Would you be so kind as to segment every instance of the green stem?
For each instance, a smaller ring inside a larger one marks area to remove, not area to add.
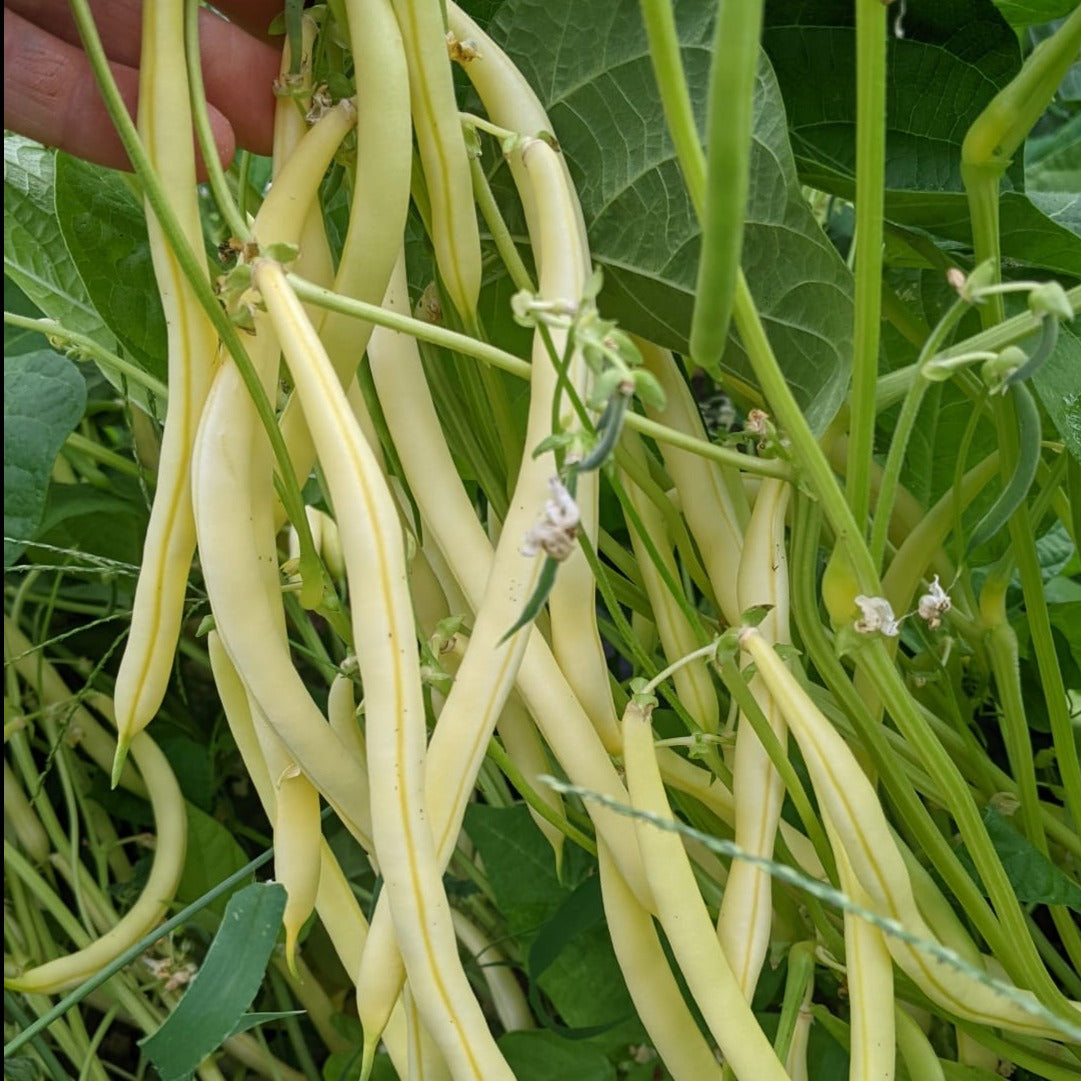
[[[881,478],[870,540],[870,553],[876,569],[881,568],[887,542],[890,519],[910,436],[914,428],[922,400],[930,384],[923,373],[928,363],[969,308],[968,304],[958,298],[945,314],[925,343],[917,363],[917,376],[910,385],[892,434],[890,448]],[[852,437],[850,432],[848,469],[853,468]],[[867,468],[869,473],[872,454],[867,447]]]
[[[792,462],[799,462],[799,468],[821,505],[837,541],[845,545],[853,571],[862,593],[872,596],[881,595],[877,571],[863,538],[863,534],[836,480],[831,467],[818,441],[809,426],[770,345],[742,271],[738,279],[734,310],[735,322],[760,387],[785,437],[790,442]]]
[[[678,32],[671,0],[641,0],[641,9],[647,35],[651,60],[667,124],[690,198],[699,221],[703,220],[706,197],[706,161],[700,140],[681,57]]]
[[[997,281],[1001,260],[1001,242],[999,228],[999,184],[1015,153],[1050,102],[1081,47],[1081,8],[1075,8],[1054,33],[1038,45],[1027,58],[1018,73],[987,105],[969,128],[962,145],[961,174],[968,198],[973,235],[974,259],[976,265],[992,258]],[[984,326],[991,326],[1002,321],[1005,315],[1002,296],[995,294],[981,311]]]
[[[577,828],[566,818],[553,809],[540,795],[507,753],[495,737],[489,740],[487,754],[518,792],[531,809],[561,832],[567,838],[592,855],[596,856],[596,845],[593,840]]]
[[[1031,312],[1027,311],[958,342],[944,350],[932,359],[939,361],[977,352],[996,352],[1029,336],[1039,329],[1041,320]],[[913,381],[919,377],[921,364],[918,362],[882,376],[876,385],[876,409],[880,412],[902,399]],[[1081,311],[1081,284],[1066,291],[1066,296],[1075,314]]]
[[[852,383],[849,398],[850,414],[846,485],[846,493],[856,524],[865,522],[869,511],[875,413],[875,388],[877,379],[881,315],[885,149],[887,7],[879,0],[856,0],[857,135],[856,140],[855,260]]]
[[[1033,991],[1045,1006],[1057,1015],[1072,1019],[1074,1012],[1049,976],[1029,935],[1021,907],[1001,861],[996,853],[973,797],[958,768],[924,719],[881,641],[870,640],[858,649],[858,662],[871,679],[899,730],[916,751],[922,764],[943,795],[945,806],[952,816],[1000,920],[1001,931],[1009,943],[1008,955],[999,958],[1015,980]]]
[[[233,237],[245,242],[250,236],[250,231],[231,193],[219,158],[210,123],[202,71],[199,35],[199,13],[202,6],[199,0],[187,0],[185,11],[185,50],[193,120],[209,184],[219,211],[224,219]]]
[[[526,266],[519,253],[516,245],[492,191],[479,158],[470,158],[470,168],[474,198],[498,252],[514,284],[518,289],[536,293],[536,287]]]
[[[44,334],[52,344],[67,344],[77,360],[90,359],[107,369],[113,370],[130,382],[141,387],[164,404],[168,393],[166,385],[135,365],[104,348],[90,337],[62,326],[54,320],[46,318],[33,318],[5,311],[4,324]]]

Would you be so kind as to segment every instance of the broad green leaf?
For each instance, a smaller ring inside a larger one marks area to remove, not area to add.
[[[629,330],[676,350],[686,350],[701,236],[666,129],[638,5],[632,0],[586,5],[573,0],[508,0],[494,18],[490,31],[514,59],[547,108],[580,197],[593,257],[606,271],[601,309]],[[850,357],[851,277],[802,198],[787,137],[783,104],[769,64],[763,58],[758,69],[743,266],[776,353],[813,427],[822,429],[835,412],[845,388]],[[683,57],[700,128],[704,123],[714,6],[684,0],[675,6]],[[734,338],[722,361],[725,368],[747,380],[750,374],[742,350]]]
[[[182,1081],[191,1076],[197,1066],[231,1034],[254,1000],[279,933],[286,897],[284,888],[278,883],[256,883],[245,888],[230,899],[221,926],[196,976],[176,1008],[155,1033],[141,1041],[140,1045],[164,1081]]]
[[[904,37],[891,36],[888,51],[886,175],[885,207],[887,218],[965,245],[971,245],[969,214],[960,173],[961,145],[967,129],[989,101],[1020,70],[1021,52],[1016,35],[989,0],[952,0],[947,4],[908,4],[904,17]],[[763,42],[774,66],[787,109],[792,143],[801,177],[812,187],[849,199],[854,195],[856,98],[854,9],[847,0],[818,0],[800,5],[768,4]],[[1002,250],[1007,260],[1076,276],[1081,275],[1081,240],[1069,230],[1062,206],[1038,204],[1024,195],[1024,165],[1020,153],[1005,174],[1001,211]]]
[[[1046,23],[1069,14],[1076,5],[1076,0],[993,0],[995,6],[1018,34],[1031,26]]]
[[[186,802],[189,842],[183,871],[177,891],[177,901],[181,906],[192,903],[248,863],[248,858],[227,827],[190,802]],[[220,917],[224,913],[229,894],[218,898],[203,911]]]
[[[140,366],[160,380],[166,380],[167,346],[165,320],[153,271],[143,207],[121,173],[95,166],[63,154],[57,154],[55,170],[55,208],[62,235],[90,299],[108,326]]]
[[[115,351],[116,342],[92,304],[64,243],[54,205],[55,152],[19,136],[7,134],[4,141],[5,153],[4,194],[5,272],[43,313],[71,329],[86,334],[110,351]]]
[[[38,538],[42,542],[73,553],[85,553],[106,558],[115,564],[111,569],[119,587],[129,593],[133,592],[141,556],[147,511],[144,503],[136,492],[135,498],[125,498],[122,484],[118,482],[115,490],[108,491],[89,485],[54,484],[50,486]]]
[[[538,1030],[507,1033],[500,1038],[499,1045],[517,1081],[616,1081],[616,1070],[605,1054],[578,1042],[562,1039],[549,1031]]]
[[[1037,850],[1000,812],[988,805],[983,814],[983,819],[994,847],[1019,901],[1025,904],[1061,905],[1081,914],[1081,887],[1046,856]],[[959,854],[976,881],[980,881],[966,849],[962,849]]]
[[[1050,134],[1030,138],[1025,145],[1025,187],[1030,194],[1034,191],[1065,193],[1078,200],[1078,178],[1081,174],[1081,112],[1069,119]]]
[[[1032,382],[1040,400],[1050,416],[1067,450],[1077,461],[1081,463],[1081,335],[1081,322],[1076,320],[1070,324],[1060,326],[1059,336],[1055,350],[1033,378]]]
[[[530,948],[527,964],[530,976],[548,996],[559,1017],[548,1026],[575,1040],[589,1038],[592,1046],[614,1049],[643,1039],[644,1035],[606,930],[598,875],[592,874],[568,895],[561,906],[541,929]]]
[[[53,464],[65,440],[83,416],[86,400],[85,381],[75,365],[69,360],[47,349],[4,359],[4,559],[5,571],[20,556],[26,544],[35,539],[43,514]]]
[[[528,944],[559,909],[573,888],[558,877],[551,847],[531,819],[525,806],[520,803],[506,809],[471,803],[466,812],[465,829],[481,855],[497,906],[507,922],[511,934]],[[568,878],[574,874],[575,857],[568,851],[564,874]]]

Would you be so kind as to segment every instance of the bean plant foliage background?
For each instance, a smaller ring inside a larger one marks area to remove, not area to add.
[[[104,715],[127,632],[153,490],[151,449],[164,414],[167,337],[137,180],[5,135],[5,977],[95,939],[133,903],[150,873],[153,812],[145,789],[112,788],[99,753],[76,754],[68,742],[88,708]],[[11,1078],[145,1076],[264,1076],[353,1081],[362,1067],[352,981],[319,919],[306,923],[295,970],[274,946],[285,901],[248,862],[266,852],[273,834],[224,719],[207,657],[207,601],[197,564],[189,583],[185,625],[165,701],[151,731],[178,779],[186,806],[188,850],[170,914],[197,905],[148,955],[4,1058]],[[967,557],[957,535],[923,567],[961,566],[970,604],[949,649],[913,619],[900,630],[900,670],[956,760],[1048,976],[1038,996],[1061,1019],[1046,987],[1080,1000],[1076,921],[1081,895],[1060,710],[1081,711],[1081,593],[1076,543],[1081,503],[1081,324],[1063,317],[1053,350],[1029,380],[1043,424],[1043,453],[1023,506],[1050,636],[1050,658],[1031,617],[1033,576],[1006,574],[1001,625],[974,603],[1018,539],[1004,527]],[[444,885],[452,904],[481,930],[479,943],[462,936],[466,968],[507,1062],[519,1081],[658,1081],[671,1076],[621,969],[605,914],[588,796],[566,795],[559,844],[538,828],[533,788],[504,768],[496,746],[481,772]],[[855,304],[857,125],[855,5],[845,0],[766,2],[756,76],[741,266],[777,362],[811,433],[830,447],[849,416]],[[475,0],[462,6],[511,58],[543,104],[580,201],[593,262],[603,273],[599,315],[654,346],[689,356],[702,233],[662,107],[642,11],[636,0]],[[877,463],[885,465],[910,374],[928,337],[959,298],[947,270],[972,271],[978,247],[961,165],[964,137],[990,101],[1019,75],[1025,57],[1075,10],[1067,0],[897,0],[888,6],[880,385],[885,391],[872,434]],[[1081,254],[1081,62],[1075,62],[1001,177],[998,229],[1003,280],[1060,282],[1076,313]],[[796,887],[776,883],[774,946],[754,989],[752,1007],[768,1038],[791,1046],[805,989],[813,1012],[801,1077],[846,1077],[852,1043],[840,912]],[[897,478],[901,532],[889,531],[892,553],[936,506],[972,528],[995,502],[996,486],[962,495],[961,474],[1005,448],[974,369],[926,384]],[[897,1021],[898,1077],[992,1078],[1000,1060],[1020,1079],[1079,1077],[1076,1048],[960,1021],[899,974],[897,995],[925,1012],[927,1036]],[[888,817],[954,906],[949,917],[985,945],[986,929],[921,845],[904,793],[931,806],[977,897],[1002,905],[940,804],[935,777],[893,725],[882,726],[906,781],[895,783],[836,695],[824,655],[803,662],[813,697],[881,781]],[[597,608],[621,707],[633,676],[652,678],[672,661],[659,646],[631,514],[610,469],[600,489],[601,559],[612,575]],[[493,443],[464,379],[440,411],[448,441],[478,507],[498,507],[484,471]],[[285,593],[294,661],[321,707],[346,657],[331,617],[312,617]],[[725,624],[680,510],[665,499],[674,579],[703,644]],[[705,132],[716,5],[706,0],[674,0],[675,24],[697,127]],[[688,379],[705,414],[719,382],[741,418],[769,403],[741,334],[731,328],[718,367]],[[515,285],[482,226],[486,264],[479,309],[491,344],[524,359],[532,336],[510,314]],[[368,917],[382,886],[355,838],[331,815],[323,833]],[[496,138],[481,133],[482,165],[515,242],[529,263],[526,221]],[[652,717],[656,733],[705,768],[724,757],[691,739],[680,691],[662,694]],[[978,632],[1013,635],[1024,733],[1000,723],[1007,692]],[[833,542],[817,532],[793,573],[793,596],[809,589],[817,627],[830,626],[814,595]],[[346,225],[347,146],[321,187],[327,233],[338,248]],[[406,228],[410,299],[415,305],[436,271],[417,209]],[[9,1044],[52,1004],[46,995],[5,990],[5,1038]],[[674,813],[708,834],[731,838],[715,807],[668,786]],[[428,344],[421,349],[432,386],[477,362]],[[711,915],[721,900],[717,856],[689,840]],[[228,175],[254,208],[270,164],[254,157]],[[207,192],[201,210],[211,265],[230,232]],[[509,1023],[493,975],[509,977],[529,1022]],[[520,379],[497,375],[498,392],[519,421],[526,410]],[[350,74],[340,27],[322,55],[342,81]],[[819,494],[795,457],[784,465],[808,507]],[[982,311],[972,304],[957,321],[954,341],[979,335]],[[303,487],[308,503],[328,507],[321,471]],[[61,698],[35,664],[47,657],[69,690]],[[461,108],[480,114],[477,93],[456,73]],[[1026,292],[1006,293],[1003,316],[1024,317]],[[667,484],[659,450],[648,444],[653,488]],[[814,638],[796,616],[795,650],[809,656]],[[793,777],[810,793],[814,779],[795,748]],[[868,682],[854,682],[874,713],[882,685]],[[790,797],[781,816],[795,830],[808,826]],[[724,719],[735,692],[710,677]],[[799,984],[805,938],[821,948]],[[398,1075],[381,1052],[371,1074],[381,1081]],[[1061,708],[1046,674],[1051,659],[1065,694]],[[716,445],[734,447],[741,439],[709,426]],[[139,1046],[175,1009],[174,1028]],[[339,13],[333,3],[313,9],[328,27]],[[697,1026],[709,1029],[680,975]],[[198,1062],[225,1045],[217,1067]],[[49,340],[43,317],[64,328]],[[427,705],[447,689],[434,681]]]

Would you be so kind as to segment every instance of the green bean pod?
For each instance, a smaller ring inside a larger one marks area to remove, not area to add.
[[[753,117],[754,83],[759,54],[763,0],[722,0],[717,4],[708,101],[706,195],[702,224],[702,241],[690,338],[690,356],[695,363],[716,375],[726,342],[740,264],[743,227],[749,184],[749,161]]]
[[[1035,479],[1041,452],[1042,427],[1037,402],[1025,383],[1016,383],[1010,390],[1015,405],[1018,423],[1018,455],[1012,476],[992,505],[985,513],[969,535],[966,549],[970,553],[996,535],[1022,503]]]

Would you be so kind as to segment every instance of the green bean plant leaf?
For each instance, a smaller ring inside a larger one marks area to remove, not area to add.
[[[1021,48],[1016,35],[989,0],[956,0],[948,4],[908,4],[900,17],[902,37],[892,33],[888,53],[885,213],[889,221],[922,229],[957,245],[971,245],[968,209],[960,174],[960,146],[968,127],[995,93],[1008,83],[1021,66]],[[814,188],[849,199],[854,195],[855,147],[855,31],[852,5],[840,0],[818,0],[806,5],[767,5],[764,45],[774,66],[787,109],[794,152],[801,179]],[[1057,198],[1038,204],[1025,193],[1024,157],[1020,153],[1006,171],[1000,205],[1001,251],[1013,263],[1044,268],[1057,274],[1081,276],[1081,240],[1069,227]],[[943,105],[943,92],[949,94],[949,107]]]
[[[631,0],[592,5],[571,1],[508,0],[495,16],[489,31],[512,56],[547,108],[579,193],[594,259],[604,268],[605,287],[598,301],[603,312],[627,330],[682,352],[687,348],[701,234],[669,140],[637,3]],[[784,106],[768,62],[762,57],[756,78],[749,192],[743,247],[743,268],[775,350],[812,427],[821,431],[840,405],[850,361],[851,277],[801,195],[786,131]],[[711,5],[677,3],[676,15],[687,76],[700,130],[704,127],[713,18]],[[739,341],[731,336],[721,367],[747,380],[751,377]]]
[[[82,418],[86,402],[86,384],[77,367],[69,360],[49,350],[40,350],[4,359],[4,565],[6,571],[22,553],[27,543],[35,539],[44,512],[52,467],[63,443]]]
[[[1020,901],[1027,904],[1061,905],[1081,914],[1081,888],[1047,857],[1041,853],[1011,825],[1007,817],[989,806],[985,811],[983,817],[992,841]],[[972,873],[974,869],[966,853],[962,853],[962,858]]]
[[[143,208],[126,179],[119,173],[82,162],[65,154],[57,154],[55,169],[55,209],[64,242],[95,308],[134,360],[145,370],[163,381],[166,376],[166,332],[164,315],[155,284]]]
[[[229,900],[221,926],[194,980],[175,1010],[155,1033],[141,1042],[141,1047],[164,1081],[181,1081],[191,1076],[198,1064],[236,1030],[258,991],[279,932],[286,899],[284,888],[277,883],[257,883],[244,888]]]
[[[601,1051],[563,1040],[546,1030],[507,1033],[500,1039],[499,1044],[518,1081],[616,1081],[616,1067]]]
[[[60,322],[67,328],[87,335],[109,350],[116,350],[116,340],[92,301],[66,247],[54,206],[55,165],[56,153],[20,136],[5,133],[4,192],[5,204],[4,227],[5,273],[43,314]]]
[[[1032,26],[1043,24],[1062,17],[1069,14],[1075,6],[1074,0],[993,0],[995,6],[1001,14],[1019,34]]]

